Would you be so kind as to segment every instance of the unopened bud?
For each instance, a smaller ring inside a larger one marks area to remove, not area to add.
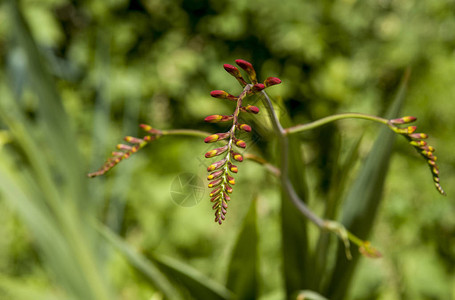
[[[208,172],[210,172],[220,168],[225,165],[227,159],[226,158],[224,159],[211,164],[207,169]]]
[[[238,98],[222,90],[215,90],[210,92],[211,96],[215,98],[226,99],[233,101],[237,101]]]
[[[224,64],[223,66],[226,71],[237,79],[242,86],[245,86],[247,83],[243,78],[240,72],[236,67],[229,64]]]
[[[160,130],[152,128],[152,126],[145,124],[140,124],[140,126],[144,131],[154,134],[160,134],[161,132]]]
[[[129,151],[133,148],[131,146],[122,144],[119,144],[115,147],[119,150],[124,150]]]
[[[214,172],[213,172],[207,176],[207,180],[210,180],[215,179],[221,176],[224,172],[224,170],[219,170]]]
[[[216,187],[220,185],[223,180],[223,178],[219,178],[209,183],[208,186],[210,188]]]
[[[227,184],[225,186],[225,191],[230,194],[234,191],[233,190],[232,187]]]
[[[417,141],[410,141],[410,143],[412,146],[419,147],[423,147],[427,145],[427,143],[425,141],[421,140]]]
[[[265,87],[268,87],[282,83],[281,82],[281,80],[279,78],[275,77],[268,77],[264,82]]]
[[[213,190],[212,191],[209,195],[211,197],[213,197],[217,195],[221,192],[221,187],[218,187]]]
[[[233,116],[231,115],[228,116],[224,115],[210,115],[204,119],[206,123],[207,122],[212,123],[225,122],[229,121],[233,119]]]
[[[209,136],[204,139],[205,144],[206,143],[210,143],[222,140],[227,138],[231,135],[228,133],[218,133]]]
[[[251,63],[241,59],[238,59],[235,61],[238,66],[239,66],[247,72],[249,76],[251,81],[253,84],[257,83],[256,73]]]
[[[228,145],[225,145],[225,146],[214,149],[215,150],[208,151],[205,155],[206,158],[209,158],[220,155],[228,150]]]
[[[210,199],[211,202],[214,202],[220,199],[221,195],[222,194],[219,194],[215,196]]]
[[[126,136],[125,138],[124,136],[124,140],[131,143],[135,144],[139,144],[145,141],[143,140],[142,139],[130,136]]]
[[[244,107],[240,107],[240,110],[244,112],[248,112],[250,113],[257,114],[259,112],[259,108],[255,106],[251,105],[248,105]]]
[[[404,117],[390,120],[391,123],[396,125],[400,124],[404,124],[411,123],[417,120],[417,118],[412,116],[406,116]]]
[[[234,160],[241,162],[243,161],[243,156],[240,154],[233,151],[231,151],[231,154]]]
[[[229,162],[228,163],[228,167],[231,172],[236,173],[238,172],[238,167],[234,165]]]
[[[412,133],[414,134],[409,134],[409,137],[416,139],[424,139],[428,138],[428,135],[424,133]]]
[[[238,124],[237,126],[238,128],[247,132],[251,132],[251,130],[252,130],[250,126],[246,124]]]
[[[256,83],[258,84],[254,84],[251,90],[253,93],[258,92],[259,92],[265,89],[266,87],[265,85],[261,83]]]
[[[223,196],[226,201],[230,201],[231,199],[229,195],[227,193],[223,192]]]
[[[417,127],[415,126],[411,126],[407,127],[407,133],[410,134],[414,133],[416,131]]]
[[[246,144],[245,141],[241,140],[236,140],[235,143],[235,145],[241,148],[246,148]]]
[[[227,174],[226,177],[226,178],[231,185],[235,185],[235,179],[231,176]]]

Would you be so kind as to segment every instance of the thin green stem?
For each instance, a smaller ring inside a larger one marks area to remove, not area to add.
[[[291,134],[305,131],[313,129],[338,120],[344,119],[348,119],[352,118],[369,120],[383,124],[388,125],[389,120],[379,117],[371,115],[360,113],[343,113],[341,114],[337,114],[333,115],[305,124],[298,125],[285,129],[285,134]]]
[[[287,135],[280,122],[273,107],[271,100],[266,93],[262,90],[263,99],[263,103],[266,108],[268,112],[273,125],[275,132],[280,140],[281,154],[280,152],[281,160],[281,183],[283,188],[287,195],[291,200],[295,207],[305,216],[316,225],[320,228],[324,228],[325,221],[311,211],[305,203],[300,199],[295,190],[290,180],[288,175],[289,163],[288,155],[289,149],[289,144]]]

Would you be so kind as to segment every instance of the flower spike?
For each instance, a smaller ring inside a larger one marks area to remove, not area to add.
[[[440,183],[439,172],[439,168],[436,163],[437,157],[433,153],[436,149],[428,144],[423,140],[428,138],[428,135],[424,133],[415,133],[418,127],[414,126],[409,126],[405,128],[401,128],[395,125],[407,124],[413,122],[417,120],[417,118],[412,116],[407,116],[401,118],[393,119],[388,121],[388,125],[393,131],[402,135],[409,141],[409,144],[413,146],[422,157],[426,160],[428,164],[433,177],[433,180],[436,188],[440,194],[445,195],[446,194]]]
[[[144,147],[152,141],[158,139],[162,135],[161,131],[153,128],[149,125],[145,124],[141,124],[140,127],[145,131],[152,135],[147,135],[142,138],[140,138],[129,136],[124,137],[124,140],[130,144],[119,144],[115,147],[120,151],[115,151],[111,153],[111,157],[108,158],[101,168],[97,171],[87,174],[88,177],[94,177],[103,175],[114,167],[123,160],[128,158],[135,153]]]
[[[205,118],[205,121],[211,123],[232,121],[232,126],[228,132],[212,134],[205,138],[204,142],[211,143],[221,141],[227,143],[223,146],[209,151],[205,154],[205,158],[209,158],[220,155],[224,155],[223,159],[211,164],[206,170],[211,173],[206,177],[209,181],[208,188],[214,188],[210,194],[212,204],[212,209],[215,210],[215,222],[221,224],[225,220],[228,206],[227,202],[231,200],[230,195],[233,191],[232,185],[235,185],[235,179],[231,174],[238,172],[238,167],[232,163],[235,161],[242,162],[244,158],[242,154],[234,151],[235,147],[242,149],[246,148],[246,142],[240,139],[236,136],[239,131],[251,132],[251,125],[238,123],[240,113],[248,113],[255,114],[259,113],[259,108],[252,105],[241,106],[247,97],[260,92],[264,89],[275,84],[279,84],[281,80],[275,77],[269,77],[262,83],[258,83],[255,70],[251,64],[244,60],[239,59],[235,62],[248,74],[251,84],[247,83],[242,76],[238,68],[232,65],[226,64],[222,67],[237,80],[244,89],[239,96],[234,96],[222,90],[215,90],[210,93],[212,97],[227,99],[236,102],[236,106],[233,114],[229,116],[217,115],[212,115]]]

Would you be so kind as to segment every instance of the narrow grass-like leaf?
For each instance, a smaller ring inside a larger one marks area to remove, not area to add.
[[[332,172],[332,177],[330,190],[328,194],[324,212],[324,219],[329,220],[333,220],[337,218],[341,199],[340,195],[344,195],[346,184],[354,167],[354,165],[358,158],[358,152],[362,139],[360,136],[349,151],[347,156],[343,162],[340,161],[341,152],[341,143],[339,143],[336,160],[333,164],[335,169]],[[328,273],[327,267],[331,248],[333,242],[337,238],[330,232],[324,231],[320,231],[315,253],[314,268],[317,281],[317,286],[320,288],[325,280],[327,280],[326,276]]]
[[[372,228],[377,211],[381,200],[383,188],[389,164],[392,148],[396,135],[388,128],[384,127],[381,131],[372,149],[368,155],[352,186],[349,190],[343,206],[343,213],[341,221],[345,228],[362,239],[366,239]],[[327,287],[327,296],[333,300],[339,300],[344,299],[349,287],[358,261],[359,255],[359,251],[353,251],[353,259],[350,261],[346,259],[344,246],[339,244],[335,267],[329,284]],[[403,77],[399,89],[393,102],[387,113],[387,118],[392,118],[397,117],[404,101],[408,81],[410,72],[407,70]]]
[[[232,292],[227,289],[222,285],[209,278],[195,269],[181,262],[166,256],[158,255],[154,254],[149,258],[158,265],[162,272],[178,284],[180,288],[184,288],[189,294],[186,298],[191,297],[191,299],[232,299]]]
[[[281,212],[282,253],[283,265],[283,275],[288,299],[295,291],[305,289],[312,289],[312,272],[309,267],[311,258],[308,246],[307,219],[295,207],[284,191],[282,191]],[[308,200],[307,185],[305,177],[305,168],[300,141],[297,136],[290,135],[289,138],[289,177],[299,197],[305,202]],[[288,116],[284,114],[282,122],[283,126],[288,127],[290,123]]]
[[[159,290],[169,299],[183,299],[182,295],[178,291],[162,273],[154,263],[138,252],[125,242],[123,240],[104,225],[99,224],[97,228],[101,235],[121,253],[122,253],[129,263],[142,274]]]
[[[36,45],[30,33],[30,30],[20,10],[18,1],[10,0],[7,6],[13,32],[10,37],[13,39],[13,44],[21,50],[24,56],[27,72],[27,84],[32,90],[39,100],[38,111],[42,126],[49,138],[47,142],[52,155],[56,160],[65,162],[64,168],[58,168],[59,176],[62,176],[67,185],[67,190],[74,195],[78,195],[79,191],[85,191],[84,176],[73,176],[76,174],[83,174],[82,166],[79,152],[75,143],[74,133],[71,129],[59,95],[55,84],[48,70],[45,65]]]
[[[229,266],[226,287],[234,292],[235,296],[235,299],[255,299],[259,298],[258,289],[258,235],[256,222],[257,218],[256,207],[256,198],[254,198],[251,203],[249,210],[244,220],[242,228],[237,238],[237,240],[231,255],[231,260]]]

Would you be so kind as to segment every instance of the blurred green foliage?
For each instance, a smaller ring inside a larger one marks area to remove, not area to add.
[[[273,97],[282,100],[295,125],[335,113],[349,111],[384,115],[397,90],[399,81],[406,67],[413,68],[402,114],[417,116],[419,129],[430,134],[431,144],[436,146],[441,172],[441,181],[449,197],[438,197],[426,166],[403,139],[397,139],[371,240],[385,256],[378,261],[361,258],[347,299],[450,299],[455,297],[455,188],[449,184],[455,180],[455,158],[450,149],[455,148],[455,17],[453,1],[371,0],[300,1],[254,0],[119,0],[97,1],[42,0],[2,1],[0,5],[0,111],[0,236],[0,299],[102,299],[117,295],[121,299],[187,298],[195,290],[222,298],[230,294],[223,286],[242,286],[228,271],[236,268],[231,255],[243,250],[236,240],[258,240],[259,272],[249,279],[260,284],[257,292],[261,299],[284,299],[285,293],[281,256],[279,182],[260,167],[246,161],[241,164],[227,222],[221,227],[213,223],[208,198],[190,209],[172,203],[169,188],[176,175],[187,171],[205,178],[204,144],[195,138],[165,138],[115,168],[107,177],[87,180],[84,173],[97,169],[123,135],[138,135],[137,123],[147,123],[158,128],[194,128],[213,131],[202,119],[209,114],[230,112],[230,105],[210,98],[208,91],[221,88],[236,94],[240,87],[221,67],[239,57],[252,62],[261,78],[277,75],[284,83],[270,90]],[[377,126],[354,120],[340,122],[302,135],[309,204],[321,215],[339,181],[351,182],[379,132]],[[113,252],[93,230],[100,221],[123,238],[116,246],[121,252]],[[173,292],[172,283],[158,274],[186,269],[168,259],[172,257],[193,269],[177,276],[179,284],[196,287],[186,292]],[[263,124],[254,152],[273,160],[274,150],[267,146],[269,128]],[[339,161],[347,161],[354,148],[360,160],[347,170],[337,170]],[[318,230],[309,225],[309,246],[316,245]],[[31,39],[20,25],[20,15],[13,12],[20,12],[31,31]],[[324,294],[324,287],[307,284],[300,289],[313,289]],[[256,194],[256,217],[248,210]],[[257,229],[252,226],[250,218],[257,218]],[[126,244],[142,251],[132,253]],[[339,202],[346,191],[340,188]],[[363,141],[356,147],[359,136]]]

